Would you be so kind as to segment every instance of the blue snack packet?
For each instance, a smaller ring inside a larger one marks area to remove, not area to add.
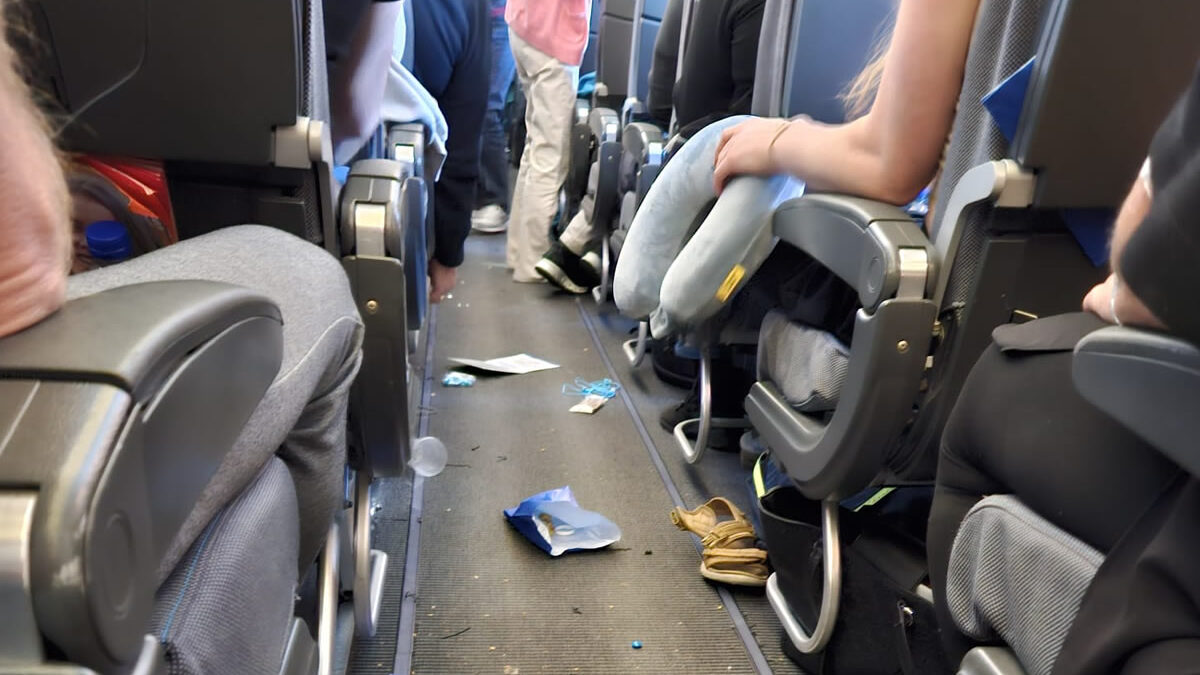
[[[576,501],[569,486],[565,486],[528,497],[514,508],[504,510],[504,514],[511,525],[537,546],[551,555],[556,557],[568,552],[601,548],[618,541],[622,535],[620,529],[603,515],[581,508]]]

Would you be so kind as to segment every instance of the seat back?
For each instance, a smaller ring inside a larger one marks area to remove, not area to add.
[[[751,113],[762,116],[785,117],[804,114],[824,123],[845,122],[845,108],[842,95],[853,80],[874,55],[873,47],[884,35],[895,6],[895,0],[864,0],[848,4],[834,0],[766,0]]]
[[[335,244],[327,130],[322,123],[329,115],[321,2],[314,0],[219,0],[215,1],[181,0],[151,16],[152,4],[133,0],[97,4],[72,0],[38,0],[29,4],[30,26],[40,48],[33,70],[42,89],[53,95],[67,116],[62,136],[66,149],[97,154],[118,154],[165,161],[180,236],[189,237],[231,224],[254,222],[280,227],[318,243]]]
[[[630,90],[629,67],[634,35],[635,18],[638,14],[637,0],[604,0],[603,12],[598,21],[598,40],[596,77],[597,87],[595,106],[619,109]]]
[[[590,15],[592,19],[589,23],[589,36],[580,67],[580,74],[595,73],[597,69],[600,27],[604,4],[603,0],[592,0]]]
[[[904,476],[932,477],[940,432],[971,366],[989,342],[992,328],[1004,323],[1077,310],[1082,296],[1107,273],[1086,255],[1072,234],[1103,239],[1113,211],[1097,225],[1084,225],[1081,211],[1060,211],[1065,208],[1114,209],[1120,204],[1140,165],[1156,126],[1187,81],[1200,49],[1180,25],[1200,21],[1200,6],[1183,0],[1165,3],[1148,12],[1113,0],[985,0],[978,14],[943,171],[935,188],[930,234],[943,258],[940,333],[942,339],[916,425],[891,462]],[[969,206],[960,220],[954,210],[955,190],[970,190],[968,172],[981,164],[1010,157],[1037,177],[1026,208],[998,208],[989,202]],[[981,100],[1032,58],[1036,58],[1012,146]],[[1120,48],[1114,48],[1114,35],[1121,35]]]
[[[638,0],[639,10],[635,31],[635,36],[630,57],[628,80],[631,84],[630,96],[643,104],[647,101],[649,89],[649,72],[653,59],[654,45],[666,10],[667,0]]]

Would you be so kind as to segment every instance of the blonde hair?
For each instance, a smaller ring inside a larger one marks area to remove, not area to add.
[[[869,112],[879,88],[883,74],[895,24],[895,9],[880,26],[867,64],[847,87],[840,96],[844,106],[847,120],[851,120],[861,117]]]

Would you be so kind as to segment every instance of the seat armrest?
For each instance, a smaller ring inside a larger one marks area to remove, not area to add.
[[[1004,647],[975,647],[965,655],[957,671],[957,675],[1027,675],[1025,671],[1011,650]]]
[[[408,176],[404,164],[391,160],[366,160],[354,163],[341,198],[343,242],[354,244],[344,249],[343,266],[364,323],[363,363],[351,393],[350,435],[353,452],[350,463],[374,476],[398,476],[406,470],[411,444],[408,389],[409,366],[408,353],[409,330],[418,330],[423,322],[428,293],[427,269],[430,241],[425,237],[427,218],[427,186],[421,178]]]
[[[425,149],[429,132],[423,123],[414,122],[406,123],[395,123],[387,125],[385,141],[386,145],[384,157],[400,163],[403,167],[403,176],[426,178],[424,165]]]
[[[884,466],[887,453],[907,423],[924,369],[937,312],[931,298],[938,264],[935,251],[918,226],[899,208],[867,200],[837,195],[809,194],[781,205],[774,218],[774,233],[784,242],[800,248],[857,290],[862,307],[857,313],[847,377],[838,406],[829,420],[795,412],[772,381],[765,380],[755,384],[745,402],[748,416],[802,492],[811,499],[842,498],[866,486]]]
[[[597,143],[610,142],[615,142],[619,136],[620,126],[620,117],[617,112],[609,108],[597,107],[591,109],[588,114],[588,125]]]
[[[258,317],[281,323],[279,310],[268,298],[234,285],[203,281],[165,281],[125,286],[71,301],[60,311],[40,323],[17,334],[0,339],[0,379],[50,380],[109,384],[130,393],[136,401],[144,400],[168,378],[182,357],[237,322]]]
[[[870,312],[886,299],[899,296],[926,297],[934,288],[938,266],[937,253],[918,225],[901,208],[870,200],[842,195],[811,193],[781,205],[776,213],[773,224],[775,233],[780,240],[804,251],[857,290],[861,304]]]
[[[1101,329],[1084,337],[1076,347],[1073,362],[1073,378],[1077,389],[1082,396],[1159,450],[1194,476],[1200,476],[1200,448],[1195,440],[1200,436],[1200,419],[1195,415],[1200,408],[1200,349],[1188,342],[1160,333],[1115,326]]]
[[[625,126],[622,132],[621,141],[624,151],[634,157],[638,165],[655,164],[661,164],[663,159],[666,138],[663,130],[654,124],[643,122],[636,122]]]
[[[282,324],[278,308],[264,296],[232,285],[201,281],[170,281],[132,285],[73,300],[46,321],[0,341],[0,497],[7,505],[22,504],[24,527],[0,531],[0,568],[24,558],[27,574],[0,577],[0,615],[5,615],[9,639],[35,626],[14,654],[12,639],[4,640],[8,662],[37,663],[44,638],[72,661],[100,672],[126,672],[138,658],[158,587],[180,529],[275,378],[282,359]]]
[[[628,97],[623,101],[620,119],[623,126],[626,126],[633,123],[638,118],[646,115],[647,111],[645,104],[636,98],[632,97]]]

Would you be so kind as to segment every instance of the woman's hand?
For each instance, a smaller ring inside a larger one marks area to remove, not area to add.
[[[790,124],[787,120],[777,119],[755,118],[724,130],[714,156],[714,181],[715,191],[719,194],[730,179],[738,175],[769,175],[779,172],[779,166],[774,157],[774,146]]]
[[[1082,305],[1083,310],[1092,313],[1104,321],[1114,324],[1141,326],[1162,329],[1166,327],[1126,285],[1120,283],[1115,274],[1110,274],[1106,280],[1092,288],[1084,299]]]

